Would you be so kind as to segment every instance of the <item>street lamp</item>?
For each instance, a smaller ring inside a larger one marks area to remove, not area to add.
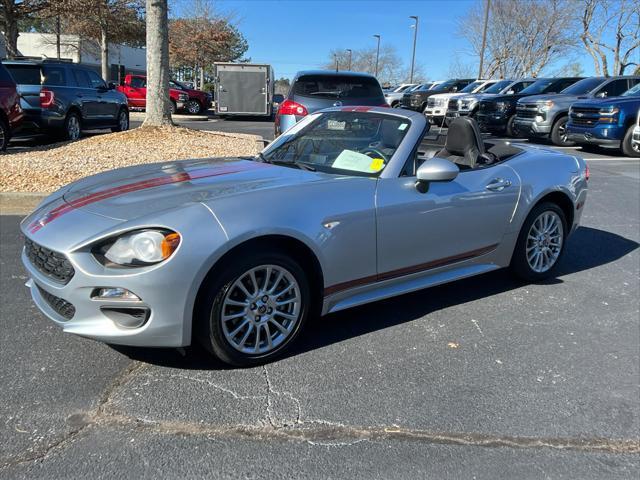
[[[377,51],[376,56],[375,71],[375,75],[373,76],[377,77],[378,75],[379,58],[380,46],[381,35],[377,34],[373,35],[373,37],[378,39],[377,40]]]
[[[414,68],[415,60],[416,42],[417,38],[418,26],[418,20],[419,22],[418,16],[412,16],[408,17],[415,20],[415,24],[410,27],[414,28],[413,49],[411,66],[409,83],[413,83]]]
[[[349,54],[348,69],[346,70],[351,71],[352,63],[352,50],[350,49],[346,49],[346,50]]]

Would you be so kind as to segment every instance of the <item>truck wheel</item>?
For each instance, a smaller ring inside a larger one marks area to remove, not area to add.
[[[129,129],[129,116],[128,112],[126,108],[121,108],[118,114],[117,119],[117,126],[112,128],[112,132],[120,132],[125,131]]]
[[[559,146],[574,146],[576,142],[569,141],[567,138],[567,134],[566,125],[568,121],[568,116],[563,116],[555,122],[552,128],[551,135],[551,140],[554,145]]]
[[[401,102],[399,101],[394,101],[393,103],[392,101],[391,107],[394,108],[400,108],[401,106]]]
[[[512,115],[509,119],[506,126],[506,136],[510,137],[514,137],[518,135],[519,133],[517,127],[514,122],[515,122],[515,115]]]
[[[202,107],[200,103],[196,100],[190,100],[187,105],[187,111],[191,114],[195,115],[200,113],[202,111]]]
[[[8,126],[4,119],[0,118],[0,151],[6,151],[7,146],[9,141],[10,134]]]
[[[80,115],[75,112],[70,112],[65,119],[64,128],[62,135],[65,140],[74,141],[79,139],[81,135],[82,123]]]
[[[171,99],[170,102],[170,112],[173,116],[175,114],[177,110],[177,106],[174,100]]]
[[[632,124],[628,129],[622,141],[621,146],[621,150],[625,156],[633,157],[637,158],[640,157],[640,147],[636,145],[635,147],[632,143],[632,138],[634,127]]]

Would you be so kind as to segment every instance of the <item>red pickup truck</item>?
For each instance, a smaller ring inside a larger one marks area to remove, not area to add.
[[[127,98],[129,108],[146,108],[146,76],[129,74],[125,76],[123,84],[117,87],[117,90],[123,93]],[[187,105],[190,97],[187,93],[171,88],[169,91],[171,102],[171,114],[179,110],[184,109]]]

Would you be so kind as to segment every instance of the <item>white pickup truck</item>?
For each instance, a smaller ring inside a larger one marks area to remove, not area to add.
[[[471,83],[458,92],[451,92],[438,94],[430,96],[427,101],[427,105],[424,113],[431,124],[442,125],[444,122],[448,104],[450,99],[468,94],[480,93],[500,80],[491,79],[489,80],[477,80]]]

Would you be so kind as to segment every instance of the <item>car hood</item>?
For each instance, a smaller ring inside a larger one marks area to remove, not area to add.
[[[130,220],[193,203],[214,201],[218,198],[252,192],[325,179],[327,175],[253,161],[234,158],[217,158],[213,159],[179,161],[142,165],[109,171],[80,180],[66,188],[62,196],[67,211],[77,209],[117,220]]]
[[[541,95],[536,95],[524,97],[522,101],[528,103],[533,103],[550,101],[561,102],[572,102],[581,99],[590,98],[584,95],[552,94],[546,94]]]
[[[590,107],[588,106],[599,107],[613,105],[636,104],[634,103],[640,104],[640,95],[636,96],[631,96],[625,97],[621,96],[617,97],[611,97],[600,99],[594,99],[586,101],[577,102],[573,105],[584,107]]]

